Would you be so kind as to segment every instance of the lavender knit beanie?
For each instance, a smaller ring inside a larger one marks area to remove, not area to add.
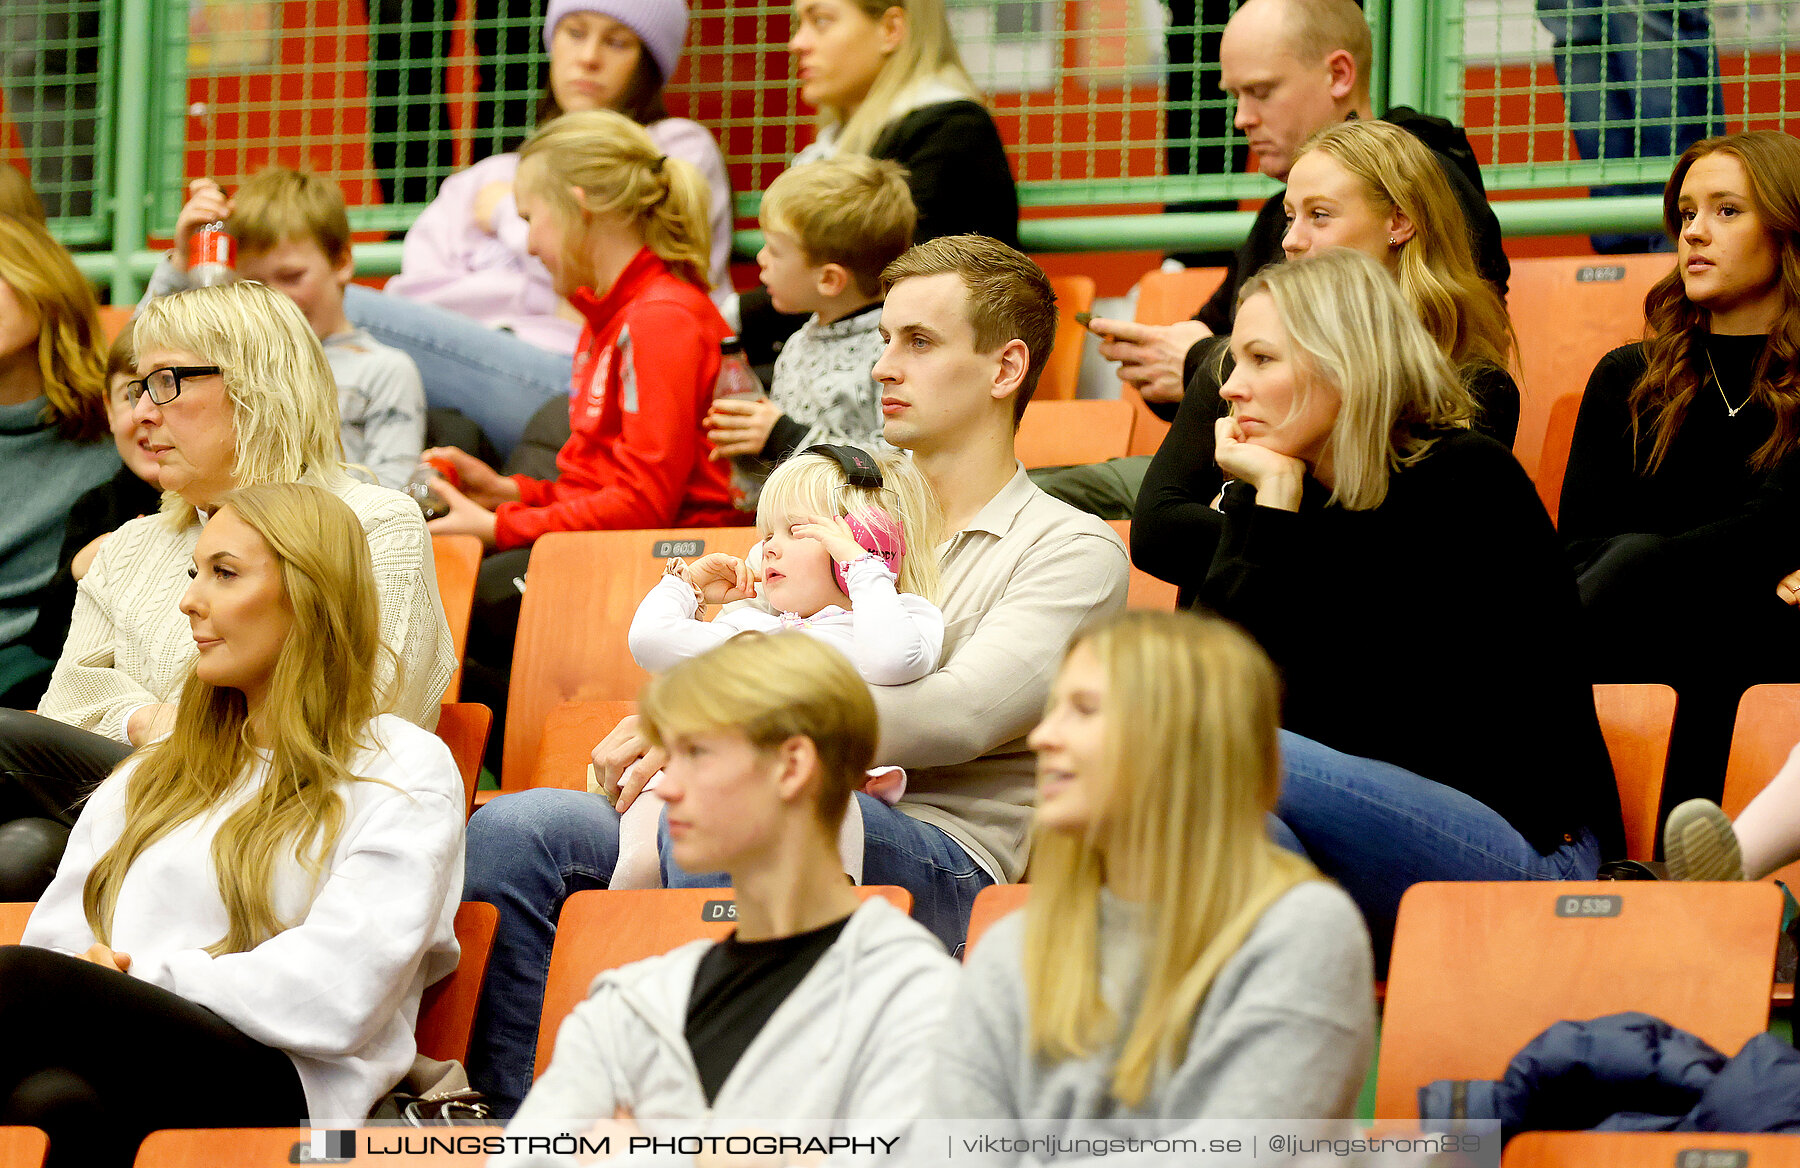
[[[679,63],[688,21],[688,11],[684,0],[550,0],[543,29],[544,45],[549,50],[554,29],[563,17],[575,12],[592,12],[609,17],[631,29],[641,40],[646,51],[659,68],[665,83],[672,77]]]

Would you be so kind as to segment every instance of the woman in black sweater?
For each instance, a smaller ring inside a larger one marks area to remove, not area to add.
[[[1800,523],[1800,189],[1800,141],[1773,130],[1699,141],[1680,158],[1664,192],[1665,225],[1679,245],[1676,269],[1646,296],[1648,340],[1610,352],[1596,367],[1582,401],[1561,498],[1560,529],[1578,573],[1596,681],[1660,681],[1676,685],[1681,701],[1664,800],[1718,794],[1738,696],[1747,685],[1800,679]]]
[[[1472,426],[1507,447],[1513,443],[1520,412],[1520,392],[1507,368],[1515,343],[1503,301],[1477,267],[1466,219],[1435,154],[1410,133],[1384,121],[1338,123],[1311,137],[1296,156],[1283,197],[1290,222],[1282,246],[1289,261],[1332,247],[1348,247],[1377,259],[1394,277],[1406,302],[1459,374],[1478,407]],[[1188,354],[1186,390],[1170,431],[1143,474],[1132,518],[1133,557],[1140,568],[1182,585],[1180,537],[1189,511],[1207,508],[1212,496],[1197,485],[1213,465],[1213,426],[1227,410],[1218,390],[1233,368],[1225,336],[1199,341]]]
[[[1385,954],[1401,892],[1421,879],[1591,879],[1602,856],[1623,851],[1617,799],[1587,680],[1572,666],[1577,597],[1549,520],[1523,470],[1502,445],[1469,429],[1473,401],[1388,275],[1367,256],[1342,248],[1267,270],[1245,286],[1231,342],[1237,366],[1221,391],[1232,410],[1215,429],[1216,462],[1194,486],[1217,503],[1193,514],[1179,542],[1180,578],[1201,603],[1249,629],[1282,670],[1286,687],[1283,750],[1287,773],[1277,815],[1316,864],[1345,887],[1367,916],[1378,954]]]

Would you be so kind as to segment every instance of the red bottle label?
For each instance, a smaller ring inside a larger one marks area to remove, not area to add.
[[[235,270],[235,239],[223,230],[203,229],[194,233],[190,239],[189,269],[209,265],[216,265]]]

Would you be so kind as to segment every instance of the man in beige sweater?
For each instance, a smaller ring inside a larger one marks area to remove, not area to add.
[[[906,886],[914,896],[913,914],[954,952],[960,951],[973,898],[987,884],[1021,878],[1034,783],[1034,758],[1023,740],[1042,712],[1049,685],[1069,639],[1085,624],[1123,609],[1129,568],[1123,545],[1104,523],[1048,497],[1031,484],[1013,453],[1013,432],[1047,359],[1055,327],[1055,299],[1044,273],[1025,256],[986,237],[953,235],[914,247],[887,269],[881,331],[887,347],[873,369],[883,388],[884,437],[910,453],[938,494],[951,536],[940,548],[946,631],[940,670],[912,684],[874,689],[882,727],[879,761],[908,768],[909,788],[897,808],[857,795],[864,826],[864,883]],[[508,1111],[529,1087],[545,972],[560,904],[571,891],[605,887],[618,854],[618,818],[663,760],[627,718],[593,752],[613,805],[583,792],[537,789],[495,800],[471,820],[464,898],[496,904],[503,913],[469,1066],[475,1084]],[[718,874],[688,874],[670,866],[670,884],[717,886],[727,882]]]

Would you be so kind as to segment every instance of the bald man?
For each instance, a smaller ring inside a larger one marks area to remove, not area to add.
[[[1220,85],[1236,102],[1235,127],[1244,133],[1263,173],[1284,183],[1297,150],[1313,133],[1338,121],[1374,117],[1367,85],[1373,63],[1370,33],[1360,6],[1351,0],[1246,0],[1227,24],[1220,46]],[[1281,261],[1285,218],[1279,192],[1260,209],[1250,234],[1228,267],[1226,280],[1192,320],[1163,327],[1096,318],[1090,327],[1104,337],[1101,355],[1120,363],[1120,373],[1162,417],[1172,418],[1191,369],[1196,368],[1230,332],[1239,285],[1268,263]],[[1414,134],[1436,154],[1471,226],[1477,264],[1503,296],[1511,268],[1502,250],[1499,225],[1488,203],[1479,167],[1464,131],[1450,122],[1398,106],[1381,116]]]

